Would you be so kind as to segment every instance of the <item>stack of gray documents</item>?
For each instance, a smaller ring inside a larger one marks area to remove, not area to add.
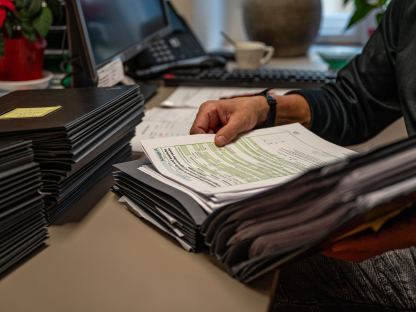
[[[243,136],[234,143],[219,149],[212,143],[214,135],[201,135],[173,138],[167,138],[141,141],[148,159],[117,165],[115,188],[129,209],[164,231],[191,250],[200,250],[205,246],[233,277],[243,282],[248,282],[287,263],[319,250],[333,240],[364,231],[375,231],[408,214],[416,199],[416,138],[412,138],[363,155],[358,155],[318,138],[298,124],[280,127],[256,130]]]
[[[183,248],[189,251],[201,251],[204,247],[203,240],[199,230],[201,226],[206,219],[208,214],[191,196],[167,184],[163,183],[141,171],[138,168],[145,165],[149,165],[149,161],[145,157],[139,160],[115,165],[115,170],[113,173],[115,181],[114,189],[120,196],[120,202],[123,202],[131,212],[155,226],[177,241]]]
[[[44,205],[40,192],[41,184],[41,175],[39,165],[33,161],[34,155],[29,142],[17,141],[19,142],[0,142],[0,276],[31,254],[43,247],[47,238],[46,219],[44,212]]]
[[[372,231],[377,230],[388,222],[412,212],[416,197],[416,138],[412,138],[361,156],[354,156],[342,161],[312,170],[290,182],[269,190],[245,201],[228,206],[211,214],[203,225],[202,232],[212,255],[216,257],[234,277],[244,282],[248,282],[290,261],[296,260],[308,253],[317,252],[322,245],[336,238],[348,236],[363,230]]]
[[[142,141],[143,148],[149,160],[137,161],[116,166],[115,179],[115,188],[121,196],[121,200],[137,215],[145,219],[164,231],[188,250],[197,251],[205,248],[199,230],[209,215],[233,203],[242,201],[290,179],[310,168],[345,157],[353,152],[325,141],[298,124],[286,126],[256,130],[247,134],[232,144],[222,148],[215,147],[212,134],[179,137],[163,138]]]

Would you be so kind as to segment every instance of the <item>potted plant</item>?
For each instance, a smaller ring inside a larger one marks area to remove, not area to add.
[[[344,0],[344,5],[347,5],[352,2],[355,8],[353,13],[347,25],[347,29],[351,27],[362,20],[375,10],[376,14],[375,16],[377,24],[380,22],[383,15],[390,1],[391,0]]]
[[[53,12],[56,12],[60,6],[59,0],[0,0],[0,80],[7,81],[20,81],[33,80],[42,78],[43,60],[43,53],[46,46],[46,42],[45,38],[51,26],[53,17]]]

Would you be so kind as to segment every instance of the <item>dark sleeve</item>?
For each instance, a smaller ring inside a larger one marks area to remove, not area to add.
[[[339,72],[336,83],[327,85],[320,89],[312,90],[301,90],[292,92],[303,96],[309,103],[312,115],[311,129],[317,134],[326,139],[335,143],[343,145],[357,144],[370,138],[401,116],[401,111],[398,98],[398,90],[396,76],[395,64],[400,32],[400,20],[407,1],[403,0],[393,0],[388,8],[380,25],[363,50],[362,54],[353,59],[344,69]]]

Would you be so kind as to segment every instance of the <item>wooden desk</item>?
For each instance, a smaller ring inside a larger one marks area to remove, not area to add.
[[[7,312],[76,312],[149,311],[176,311],[180,312],[227,311],[265,311],[268,303],[268,290],[271,284],[266,281],[265,291],[255,290],[237,282],[215,265],[208,256],[201,254],[193,254],[187,252],[130,213],[120,204],[112,193],[108,192],[94,208],[80,220],[62,225],[50,227],[50,246],[23,264],[0,281],[0,312]],[[174,89],[162,88],[161,92],[149,102],[148,106],[154,106],[167,96]]]

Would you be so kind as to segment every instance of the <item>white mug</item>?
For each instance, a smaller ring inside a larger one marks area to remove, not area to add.
[[[235,50],[235,55],[238,68],[243,69],[257,69],[268,62],[272,57],[274,53],[274,48],[270,46],[266,46],[263,42],[251,41],[242,41],[236,43]]]

